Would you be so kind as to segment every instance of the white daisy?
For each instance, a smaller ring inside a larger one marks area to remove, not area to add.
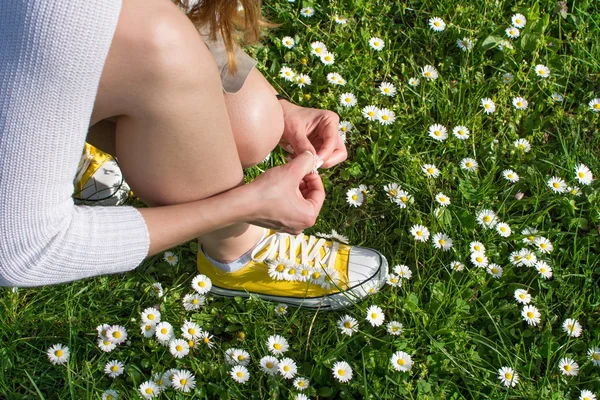
[[[510,38],[518,38],[520,35],[520,31],[518,28],[514,27],[511,26],[505,30],[506,36]]]
[[[330,84],[337,85],[345,85],[346,82],[339,73],[334,72],[332,73],[328,73],[327,76],[327,80]]]
[[[395,122],[395,113],[392,111],[386,108],[382,108],[377,111],[377,120],[383,125],[389,125]]]
[[[178,262],[178,258],[173,252],[169,251],[168,251],[164,253],[163,258],[169,265],[173,266],[177,264]]]
[[[518,110],[524,110],[528,108],[528,101],[525,99],[521,97],[515,97],[512,99],[512,103],[514,107]]]
[[[540,64],[539,64],[534,67],[534,68],[536,75],[537,75],[542,78],[548,78],[550,75],[550,71],[548,67],[544,65]]]
[[[278,371],[279,363],[278,361],[275,357],[271,356],[265,356],[261,358],[260,362],[260,366],[261,370],[269,375],[274,376]]]
[[[464,126],[457,126],[455,127],[454,127],[452,132],[454,136],[461,140],[464,140],[469,138],[470,134],[470,132],[468,128]]]
[[[396,183],[391,183],[383,186],[383,188],[388,198],[393,199],[397,198],[399,193],[401,190],[400,184]]]
[[[502,238],[503,237],[509,237],[512,233],[512,231],[510,227],[507,223],[501,222],[495,226],[496,230]]]
[[[364,200],[364,196],[362,192],[357,188],[352,188],[347,191],[346,195],[346,199],[348,204],[355,207],[359,207],[363,204]]]
[[[338,126],[338,131],[345,134],[351,132],[353,129],[353,125],[348,121],[340,121],[339,125]]]
[[[499,278],[501,277],[503,273],[503,269],[500,265],[492,263],[493,264],[489,264],[486,270],[487,270],[487,272],[495,278]]]
[[[303,87],[307,85],[310,85],[312,82],[311,78],[308,75],[304,74],[299,74],[294,78],[294,82],[299,86],[297,87]]]
[[[420,82],[418,78],[412,77],[410,79],[409,77],[408,83],[410,86],[415,87],[419,86]]]
[[[546,238],[541,236],[535,238],[534,243],[535,245],[541,253],[546,254],[552,252],[553,248],[553,246],[551,242]]]
[[[391,83],[386,82],[382,82],[379,87],[380,92],[384,95],[386,96],[393,97],[395,96],[397,91],[395,86]]]
[[[486,255],[482,252],[473,252],[470,258],[473,265],[479,268],[485,268],[489,265],[489,261]]]
[[[284,280],[288,281],[293,282],[298,280],[299,270],[298,265],[296,264],[290,263],[286,268],[283,273],[284,276]]]
[[[373,121],[377,119],[377,114],[379,110],[379,108],[373,105],[369,105],[364,107],[361,111],[363,117],[367,119],[368,120]]]
[[[106,339],[108,328],[109,330],[111,326],[107,324],[102,324],[96,327],[96,328],[99,338]]]
[[[163,373],[162,378],[162,383],[165,388],[167,387],[171,387],[172,385],[172,379],[175,373],[181,371],[175,368],[171,368]],[[159,387],[161,386],[157,381],[157,379],[154,379],[154,381]]]
[[[212,283],[210,279],[206,275],[200,274],[196,276],[195,276],[193,280],[192,281],[192,287],[197,293],[202,295],[208,293],[212,287]]]
[[[181,326],[182,335],[184,338],[190,340],[199,338],[202,332],[202,330],[199,325],[194,322],[190,321],[186,321],[182,327]]]
[[[320,57],[321,62],[325,65],[333,65],[335,61],[335,56],[334,54],[327,51],[321,54]]]
[[[339,25],[343,25],[347,24],[347,19],[343,17],[336,15],[333,18],[334,22],[338,24]]]
[[[558,93],[554,92],[551,96],[552,100],[556,102],[563,102],[564,100],[564,96]],[[600,106],[599,107],[600,109]]]
[[[141,323],[140,327],[140,331],[142,335],[146,338],[149,338],[155,335],[156,324],[152,323]]]
[[[413,365],[412,359],[410,355],[402,351],[396,351],[391,357],[390,363],[395,370],[401,372],[407,372],[411,370]]]
[[[205,304],[205,297],[197,293],[191,293],[185,295],[182,302],[185,310],[190,311],[196,310],[200,308],[201,306]]]
[[[438,78],[439,76],[438,72],[434,67],[430,65],[427,65],[422,68],[421,72],[422,76],[428,80],[434,80]]]
[[[213,339],[215,337],[206,331],[201,331],[201,332],[198,338],[198,341],[202,342],[203,344],[209,348],[213,348],[217,345],[216,344]]]
[[[582,334],[583,329],[580,323],[576,320],[569,318],[564,321],[562,325],[563,331],[567,333],[569,336],[574,337],[578,337]]]
[[[452,246],[453,242],[451,238],[447,235],[443,233],[435,233],[432,238],[432,242],[433,244],[436,249],[440,249],[444,251],[448,251]]]
[[[376,37],[372,37],[369,41],[369,43],[370,47],[377,51],[381,51],[385,46],[385,43],[383,39]]]
[[[600,112],[600,98],[593,98],[588,104],[589,106],[591,111],[596,112]]]
[[[514,48],[514,46],[510,42],[506,40],[503,40],[499,43],[498,48],[501,51],[509,50],[513,50]]]
[[[559,370],[560,368],[562,374],[566,376],[574,376],[578,375],[579,370],[579,366],[573,359],[565,357],[560,360],[559,365]]]
[[[447,129],[446,127],[440,124],[434,124],[430,126],[429,126],[428,130],[429,134],[430,137],[440,142],[446,140],[448,136]]]
[[[239,365],[235,365],[237,366],[233,366],[230,372],[232,379],[238,383],[244,384],[245,383],[249,380],[250,375],[248,370],[245,366]]]
[[[268,271],[269,276],[274,280],[287,280],[286,271],[294,264],[290,260],[278,257],[274,259],[267,259],[266,263],[269,268]]]
[[[296,389],[301,391],[306,390],[309,386],[309,380],[303,377],[298,377],[294,380],[293,385]]]
[[[305,17],[311,17],[314,15],[315,11],[313,8],[309,7],[305,7],[300,10],[300,14]]]
[[[98,347],[104,352],[110,352],[115,349],[117,345],[114,343],[112,343],[105,338],[104,339],[100,338],[97,342]]]
[[[412,272],[408,266],[406,265],[396,265],[394,268],[394,272],[401,278],[409,280],[412,276]]]
[[[347,362],[343,361],[338,361],[333,364],[332,371],[334,378],[343,383],[346,383],[351,380],[353,374],[353,370]]]
[[[526,290],[522,289],[516,289],[514,293],[514,297],[517,301],[518,303],[523,304],[529,304],[531,301],[531,296]]]
[[[189,371],[185,370],[176,370],[171,377],[171,382],[174,389],[180,391],[187,393],[195,388],[196,384],[195,376]]]
[[[481,101],[481,106],[483,107],[485,115],[486,114],[491,114],[495,112],[496,108],[495,103],[489,98],[482,98]]]
[[[47,356],[50,362],[55,365],[60,365],[65,364],[68,360],[70,355],[70,351],[68,347],[61,344],[55,344],[47,350]]]
[[[521,139],[516,140],[513,144],[516,149],[526,152],[527,153],[531,150],[531,146],[529,142],[525,139],[521,138]]]
[[[251,357],[249,353],[245,350],[241,349],[233,349],[230,354],[230,358],[232,365],[239,365],[246,366],[250,363]]]
[[[285,79],[286,80],[291,82],[295,76],[296,74],[291,68],[287,67],[281,67],[279,74],[280,77]]]
[[[311,43],[311,54],[312,54],[316,56],[320,56],[324,53],[327,52],[327,48],[325,44],[319,41],[316,41]],[[329,80],[329,75],[328,78]]]
[[[441,32],[445,30],[446,26],[446,24],[441,18],[437,17],[434,17],[429,19],[429,25],[432,30],[436,32]]]
[[[498,221],[498,219],[496,215],[493,211],[488,209],[484,209],[479,212],[477,216],[477,221],[482,227],[487,228],[491,228],[495,226]]]
[[[535,306],[531,305],[525,305],[523,309],[521,314],[522,316],[524,321],[526,321],[529,325],[536,326],[541,320],[541,315],[539,311]]]
[[[141,395],[144,399],[151,399],[157,397],[160,393],[160,388],[153,381],[149,380],[141,384],[138,389]]]
[[[117,344],[117,345],[123,343],[127,340],[128,335],[126,330],[123,326],[117,325],[112,325],[107,331],[107,340],[112,343]]]
[[[157,340],[164,343],[168,343],[173,337],[173,328],[172,326],[169,322],[163,321],[157,325],[155,333]]]
[[[596,396],[593,392],[583,389],[580,394],[579,400],[596,400],[597,398]]]
[[[105,366],[104,371],[110,378],[115,378],[119,376],[124,373],[124,369],[125,365],[119,361],[117,360],[113,360],[108,362]]]
[[[295,362],[290,358],[284,358],[279,361],[278,370],[282,377],[286,379],[290,379],[294,378],[297,372],[297,366]]]
[[[339,319],[337,323],[338,328],[339,328],[341,333],[348,336],[352,336],[353,334],[354,333],[358,331],[358,321],[350,316],[349,315],[345,315]]]
[[[435,165],[431,164],[426,164],[422,166],[422,171],[429,177],[436,178],[439,176],[440,172],[438,168]]]
[[[182,358],[189,354],[190,349],[189,345],[186,340],[180,339],[171,339],[169,345],[169,350],[174,357],[177,358]]]
[[[395,336],[401,335],[403,331],[403,324],[397,321],[390,321],[386,326],[386,331],[387,329],[388,334]]]
[[[414,202],[414,197],[407,192],[403,190],[400,190],[396,198],[392,199],[400,208],[406,208],[408,204]]]
[[[464,270],[465,268],[464,264],[458,261],[454,261],[450,263],[450,268],[454,271],[455,271],[459,272]]]
[[[553,176],[548,180],[547,185],[553,192],[558,193],[562,193],[566,192],[566,188],[567,186],[564,180],[559,177],[555,176]]]
[[[422,225],[413,225],[410,230],[410,232],[413,236],[415,240],[423,242],[426,242],[429,238],[430,233],[429,232],[428,228]]]
[[[276,305],[274,309],[275,313],[280,316],[287,314],[287,310],[288,306],[286,304],[280,303],[281,304]]]
[[[148,307],[150,308],[147,308],[142,312],[141,317],[142,321],[146,323],[152,323],[157,324],[161,322],[161,314],[159,310],[153,307]]]
[[[514,171],[510,169],[507,169],[502,172],[503,177],[508,181],[512,183],[515,183],[519,181],[519,175]]]
[[[507,72],[502,75],[502,81],[505,83],[511,83],[514,79],[514,75],[510,73]]]
[[[456,42],[457,47],[464,52],[468,51],[472,49],[474,45],[472,40],[469,38],[464,37],[466,38],[460,39],[459,38]]]
[[[442,207],[446,207],[451,204],[450,198],[446,195],[440,192],[436,195],[435,199]]]
[[[281,41],[283,46],[289,49],[293,48],[295,44],[295,42],[293,38],[289,36],[285,36]]]
[[[382,325],[384,321],[385,317],[383,311],[380,307],[376,305],[371,305],[367,310],[366,320],[374,327]]]
[[[485,252],[486,248],[485,247],[482,243],[477,241],[474,241],[469,244],[469,248],[471,252]]]
[[[114,390],[108,389],[102,393],[102,400],[118,400],[118,392]]]
[[[518,381],[518,375],[512,368],[508,367],[503,367],[498,370],[498,379],[507,387],[514,387],[517,385]]]
[[[526,24],[527,21],[525,16],[519,13],[518,13],[516,14],[515,14],[511,17],[512,25],[516,27],[517,28],[524,28]]]
[[[267,347],[270,352],[274,355],[280,355],[285,353],[289,349],[289,345],[286,339],[279,335],[271,335],[267,340]]]
[[[587,185],[591,184],[591,183],[593,179],[593,175],[589,168],[586,165],[582,164],[578,164],[575,168],[575,177],[578,181],[580,184]]]
[[[521,258],[521,263],[527,267],[533,267],[538,262],[536,254],[532,251],[528,249],[522,249],[518,252]]]
[[[351,107],[356,105],[357,101],[356,97],[354,94],[350,93],[344,93],[340,95],[340,104],[345,107]]]
[[[476,160],[471,158],[464,158],[463,160],[462,158],[460,165],[462,169],[471,172],[477,171],[478,167],[478,164]]]
[[[587,354],[591,361],[594,366],[600,366],[600,348],[596,348],[592,347],[593,348],[589,348]]]

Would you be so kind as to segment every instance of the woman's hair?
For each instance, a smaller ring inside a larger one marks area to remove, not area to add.
[[[219,33],[222,37],[228,54],[228,70],[233,74],[237,69],[234,53],[235,46],[239,40],[244,44],[253,44],[260,38],[260,27],[270,25],[261,18],[261,0],[172,0],[186,12],[188,17],[198,29],[208,30],[210,39],[215,41]]]

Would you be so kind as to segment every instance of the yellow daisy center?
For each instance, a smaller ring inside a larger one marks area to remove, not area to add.
[[[392,196],[396,197],[395,196],[397,195],[397,191],[393,189],[390,189],[388,193]]]
[[[492,273],[496,274],[498,271],[499,270],[495,267],[494,267],[491,269]]]
[[[491,217],[489,216],[484,216],[483,219],[484,222],[489,223],[491,221]]]
[[[443,239],[440,239],[439,242],[440,245],[443,245],[447,242]]]
[[[355,193],[351,198],[353,199],[351,200],[357,201],[358,197]]]
[[[384,115],[381,117],[382,119],[387,121],[389,118],[389,116],[388,115]]]
[[[243,373],[240,371],[239,370],[236,374],[239,378],[243,377]]]
[[[471,162],[467,162],[465,164],[467,168],[468,166],[468,168],[472,167],[473,164]]]
[[[204,281],[200,281],[199,283],[198,281],[198,286],[202,288],[205,287],[205,283]]]
[[[383,91],[386,93],[389,93],[390,91],[390,89],[386,87],[386,89],[385,87]]]
[[[435,136],[440,136],[441,134],[442,133],[438,130],[437,130],[434,132]]]
[[[192,301],[192,305],[193,304],[195,305],[199,303],[199,300],[197,299],[193,299]]]
[[[168,330],[167,328],[162,328],[161,331],[162,334],[167,334]]]
[[[593,105],[593,108],[597,110],[600,110],[600,103],[597,103]]]
[[[596,360],[600,360],[600,354],[596,353],[593,353],[592,356],[593,359]]]
[[[61,350],[56,350],[55,352],[55,356],[60,357],[63,355],[63,351]]]
[[[185,379],[180,379],[180,382],[179,382],[181,386],[185,386],[187,382],[187,380]]]
[[[342,127],[340,130],[343,132],[346,132],[347,130],[347,128],[346,127]]]
[[[245,356],[241,355],[239,355],[238,358],[239,361],[243,361],[245,360]]]
[[[190,328],[189,327],[188,332],[190,335],[194,335],[196,332],[194,328]]]
[[[481,257],[476,257],[476,261],[478,262],[482,262],[483,260],[483,258]]]
[[[398,358],[397,364],[401,366],[405,365],[405,360],[401,358],[399,360]]]
[[[298,381],[297,384],[298,386],[303,387],[305,386],[305,382],[301,380],[302,381]]]
[[[113,332],[112,336],[115,338],[119,338],[121,337],[121,333],[117,331],[115,332]]]
[[[279,307],[278,310],[278,312],[282,313],[285,312],[285,308],[281,307]]]
[[[546,272],[546,268],[545,267],[541,267],[540,270],[540,272],[545,273]]]
[[[540,243],[540,248],[544,249],[548,246],[547,245],[546,243]]]
[[[209,343],[209,339],[210,338],[206,337],[204,338],[203,339],[203,343],[207,344]]]
[[[117,365],[113,365],[110,369],[112,370],[110,371],[116,372],[120,369],[119,368]]]
[[[522,293],[518,296],[522,299],[525,299],[526,295],[525,297],[525,294]]]
[[[183,347],[180,345],[178,345],[174,348],[179,352],[183,350]]]
[[[506,372],[505,374],[505,378],[509,380],[511,380],[513,376],[510,372]]]
[[[431,76],[431,72],[427,71],[424,73],[425,78],[426,77],[430,77]]]
[[[521,107],[523,104],[521,101],[518,101],[517,104],[517,106]]]
[[[430,174],[433,174],[434,172],[433,168],[427,168],[427,172]]]
[[[349,321],[345,321],[347,322],[344,322],[344,327],[348,329],[350,329],[352,325],[351,324]]]
[[[422,231],[418,231],[417,230],[416,235],[420,237],[421,235],[422,237]]]
[[[279,272],[283,272],[285,268],[286,267],[282,264],[280,264],[276,267],[276,271]]]
[[[340,376],[344,376],[345,374],[345,370],[341,369],[340,370],[339,368],[338,373]]]
[[[146,317],[150,320],[153,320],[155,318],[153,314],[150,314]]]
[[[152,394],[155,392],[150,388],[146,388],[145,391],[146,394]]]
[[[570,371],[572,369],[571,365],[568,365],[568,364],[564,366],[564,368],[566,371]]]
[[[440,25],[441,24],[437,21],[435,21],[434,24],[434,26],[439,27]]]
[[[372,313],[371,316],[372,319],[376,319],[377,318],[377,314],[376,313]]]
[[[322,52],[321,51],[321,48],[317,48],[319,47],[315,48],[315,52],[318,53]]]
[[[531,319],[534,318],[534,313],[530,311],[528,312],[527,313],[527,317]]]
[[[110,395],[107,395],[106,399],[108,400],[112,400],[115,398],[113,396],[109,394]]]
[[[490,104],[487,104],[487,102],[484,106],[485,109],[489,109],[490,108]]]
[[[144,328],[147,332],[148,331],[152,329],[152,326],[148,324],[147,325],[146,324]]]
[[[551,185],[555,188],[559,188],[560,186],[561,185],[557,182],[555,182]]]
[[[400,200],[401,199],[404,203],[405,202],[407,201],[407,197],[405,196],[401,196]]]
[[[271,362],[267,362],[266,365],[266,367],[270,369],[271,368],[273,367],[273,363]]]
[[[105,346],[109,346],[111,343],[110,342],[105,340],[104,342],[103,340],[103,345]]]
[[[273,345],[274,349],[279,350],[281,349],[281,345],[282,344],[276,343]]]
[[[375,41],[374,44],[375,47],[377,47],[381,44],[377,41]]]
[[[446,198],[445,197],[441,197],[440,196],[439,201],[443,203],[446,202]]]
[[[288,365],[284,365],[286,366],[283,366],[283,370],[286,372],[289,372],[290,368]]]

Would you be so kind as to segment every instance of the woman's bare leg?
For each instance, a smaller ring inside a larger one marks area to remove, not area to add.
[[[242,167],[232,132],[218,72],[213,59],[193,25],[169,0],[125,0],[118,25],[102,76],[91,123],[116,115],[119,116],[116,129],[116,154],[127,180],[137,195],[149,205],[161,205],[181,203],[206,198],[230,189],[243,183]],[[237,258],[256,243],[262,233],[262,228],[246,224],[236,224],[200,238],[208,254],[222,262]]]

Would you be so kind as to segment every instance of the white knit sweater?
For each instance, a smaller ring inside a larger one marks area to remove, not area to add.
[[[117,23],[121,7],[121,0],[5,0],[0,7],[0,286],[34,286],[64,282],[99,275],[133,270],[146,256],[149,246],[148,230],[142,215],[134,207],[97,207],[75,206],[72,199],[73,181],[84,144],[102,71]]]

